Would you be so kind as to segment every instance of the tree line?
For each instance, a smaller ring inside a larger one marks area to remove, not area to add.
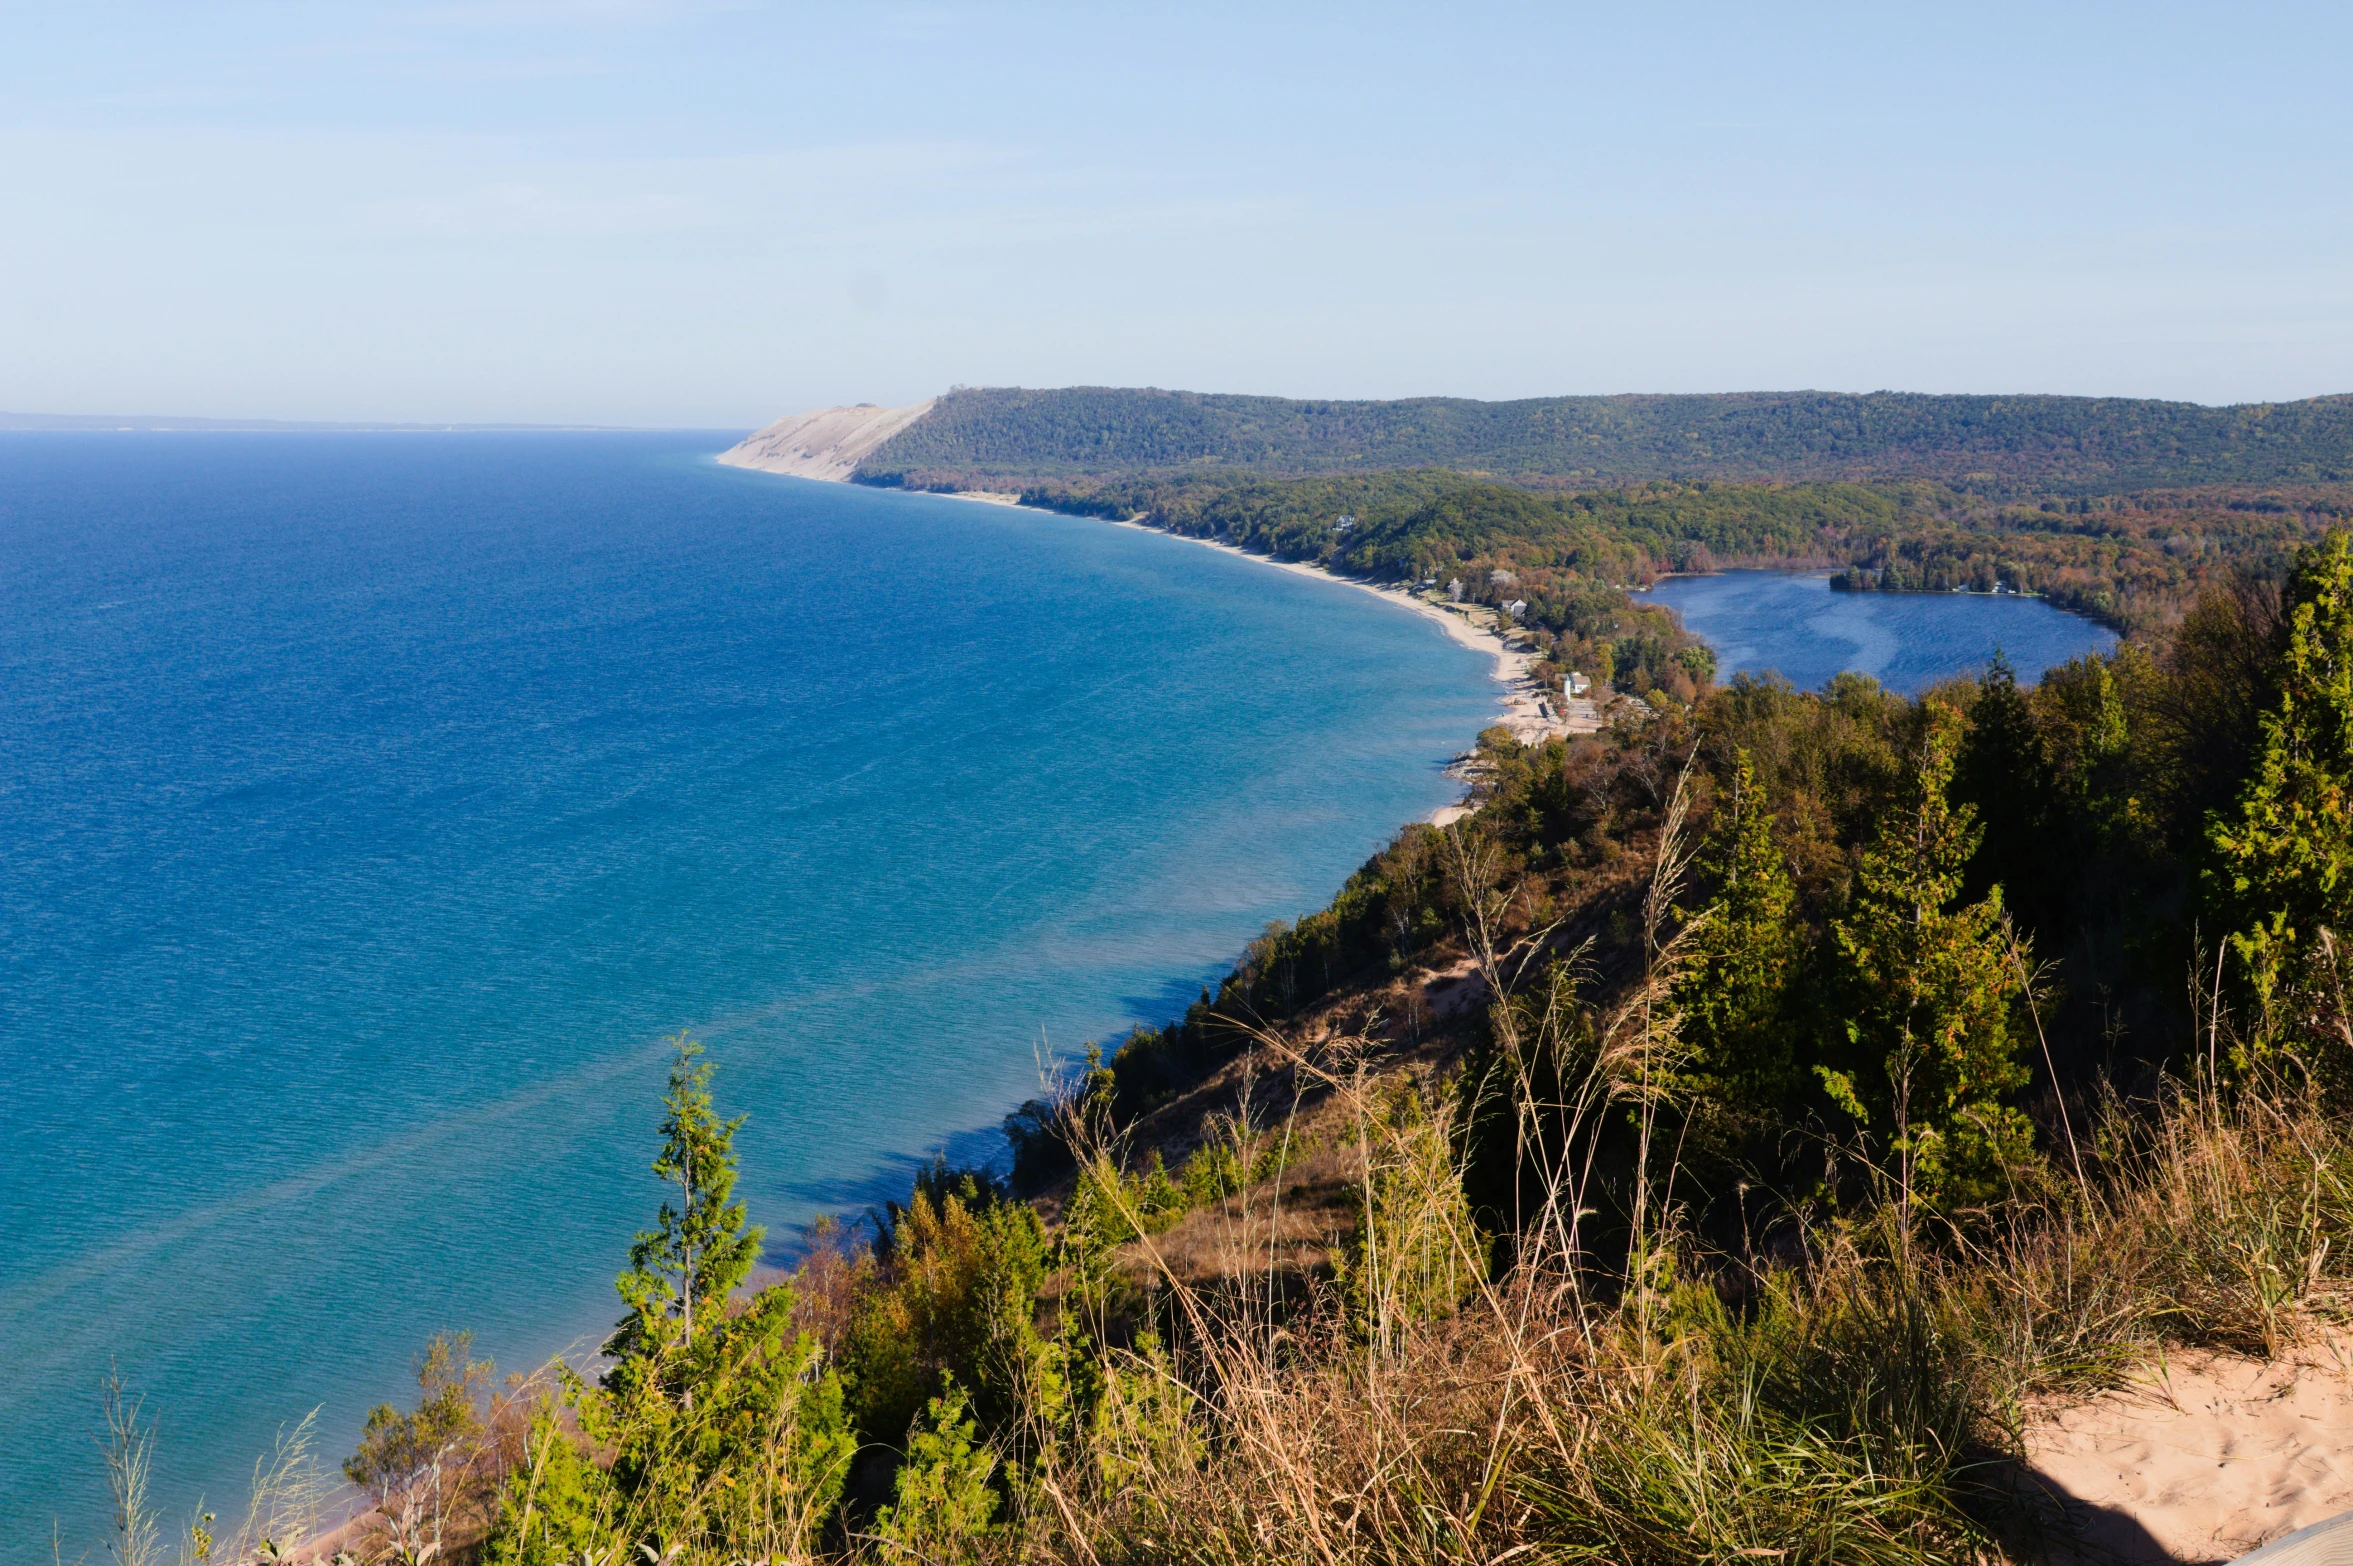
[[[1808,392],[1532,398],[1498,403],[1435,397],[1376,402],[1289,399],[1138,388],[957,389],[859,465],[867,482],[918,483],[950,472],[972,478],[1106,477],[1242,470],[1280,477],[1430,466],[1599,487],[1649,480],[1930,480],[2000,492],[2110,493],[2172,485],[2343,483],[2353,479],[2353,400],[2340,397],[2219,408],[2142,399]]]

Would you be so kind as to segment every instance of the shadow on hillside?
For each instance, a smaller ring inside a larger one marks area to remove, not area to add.
[[[917,1174],[941,1157],[954,1167],[982,1167],[1002,1175],[1010,1166],[1010,1148],[998,1123],[951,1133],[923,1152],[886,1155],[861,1172],[786,1182],[779,1188],[786,1197],[809,1204],[850,1226],[869,1225],[887,1202],[906,1200]],[[806,1239],[799,1228],[769,1235],[761,1256],[761,1266],[787,1270],[796,1266],[807,1250]]]

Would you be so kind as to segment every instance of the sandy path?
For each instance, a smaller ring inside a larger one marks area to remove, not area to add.
[[[2227,1561],[2283,1535],[2353,1508],[2353,1332],[2339,1332],[2269,1365],[2229,1355],[2189,1354],[2146,1368],[2131,1384],[2080,1403],[2043,1410],[2024,1431],[2030,1463],[2089,1548],[2078,1554],[2055,1553],[2054,1560],[2112,1561],[2144,1566]]]

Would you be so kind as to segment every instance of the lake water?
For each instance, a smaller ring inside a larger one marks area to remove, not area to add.
[[[814,1213],[895,1196],[926,1149],[970,1146],[1037,1083],[1037,1057],[1177,1012],[1269,920],[1320,907],[1372,849],[1456,792],[1441,770],[1495,712],[1487,660],[1379,599],[1148,532],[952,500],[805,483],[715,467],[725,436],[302,436],[0,435],[0,1497],[0,1558],[47,1560],[52,1516],[68,1561],[103,1544],[98,1385],[113,1364],[161,1417],[159,1499],[175,1521],[202,1490],[225,1516],[274,1428],[318,1404],[331,1458],[349,1451],[367,1405],[412,1397],[408,1361],[429,1333],[464,1326],[510,1370],[596,1337],[620,1312],[610,1282],[660,1197],[649,1173],[668,1032],[689,1027],[709,1044],[722,1109],[743,1112],[744,1193],[773,1238]]]
[[[1738,570],[1710,576],[1668,578],[1645,596],[1678,612],[1688,630],[1704,639],[1717,655],[1719,680],[1737,673],[1778,673],[1800,689],[1818,689],[1840,672],[1857,671],[1907,695],[1952,674],[1979,672],[1999,652],[2010,661],[2022,683],[2032,684],[2048,667],[2115,646],[2117,637],[2105,627],[2031,597],[1981,594],[1906,594],[1832,591],[1826,576]]]

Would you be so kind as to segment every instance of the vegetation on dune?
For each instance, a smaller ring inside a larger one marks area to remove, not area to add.
[[[2353,398],[2221,407],[2132,399],[1809,392],[1535,398],[1501,403],[1424,397],[1384,402],[1311,401],[1135,388],[958,389],[863,462],[860,477],[886,483],[1230,470],[1292,475],[1428,466],[1607,485],[1652,479],[1926,479],[2012,491],[2103,493],[2167,485],[2318,483],[2353,481]]]
[[[2276,575],[2288,553],[2353,511],[2353,399],[2231,409],[2093,399],[1775,396],[1341,404],[1086,389],[958,392],[875,454],[857,473],[861,482],[939,489],[1017,489],[1027,503],[1152,524],[1383,581],[1462,580],[1474,602],[1528,604],[1520,618],[1552,635],[1593,641],[1595,621],[1629,613],[1621,588],[1670,572],[1753,564],[1837,568],[1836,585],[1858,591],[1998,591],[2036,594],[2126,631],[2166,629],[2206,587],[2243,575]],[[1668,681],[1645,663],[1645,689]]]
[[[2174,633],[2064,666],[2028,688],[2003,666],[1907,700],[1851,675],[1816,693],[1746,678],[1645,705],[1643,722],[1532,747],[1489,733],[1480,809],[1451,828],[1408,827],[1321,912],[1269,930],[1183,1018],[1123,1039],[1012,1117],[1013,1178],[937,1166],[866,1235],[821,1224],[789,1279],[750,1287],[759,1236],[734,1196],[733,1128],[713,1107],[708,1068],[680,1041],[653,1163],[669,1194],[618,1282],[626,1313],[600,1364],[498,1385],[458,1337],[427,1350],[415,1411],[378,1410],[347,1470],[373,1508],[342,1544],[365,1561],[744,1562],[1964,1562],[2038,1558],[2059,1520],[2018,1460],[2021,1411],[2035,1398],[2100,1386],[2171,1345],[2277,1355],[2353,1287],[2353,1022],[2338,977],[2353,726],[2353,547],[2339,534],[2301,553],[2284,585],[2211,584]],[[252,1523],[222,1546],[201,1522],[175,1551],[143,1487],[146,1428],[118,1404],[112,1441],[122,1566],[286,1554],[300,1527]]]

